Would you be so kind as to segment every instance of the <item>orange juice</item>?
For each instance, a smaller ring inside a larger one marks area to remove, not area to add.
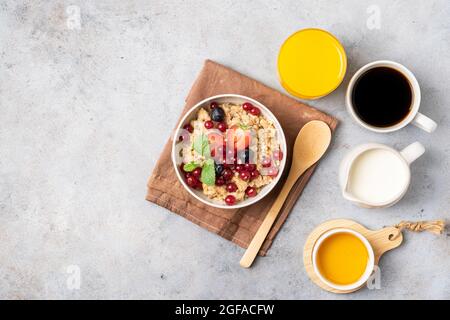
[[[369,254],[365,244],[355,235],[344,231],[335,233],[324,239],[317,251],[316,261],[319,272],[325,279],[334,284],[339,285],[348,285],[356,283],[362,277],[366,270],[369,260]]]
[[[345,75],[347,64],[347,59],[344,49],[338,40],[331,34],[325,30],[315,29],[305,29],[292,34],[281,46],[278,58],[278,71],[281,84],[289,93],[300,98],[307,99],[315,99],[328,94],[337,88],[342,81]]]

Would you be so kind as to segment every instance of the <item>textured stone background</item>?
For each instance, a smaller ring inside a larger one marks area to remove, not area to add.
[[[234,1],[79,1],[32,1],[0,0],[0,298],[304,298],[309,299],[450,298],[450,252],[448,232],[440,237],[428,234],[407,234],[403,245],[381,260],[382,281],[380,290],[364,290],[348,296],[337,296],[323,291],[310,282],[304,271],[301,258],[304,241],[314,226],[329,218],[350,217],[374,229],[406,220],[448,218],[450,210],[450,92],[450,1]],[[320,166],[275,242],[268,256],[258,260],[251,270],[238,267],[242,249],[144,200],[146,180],[179,115],[183,100],[206,57],[225,64],[281,90],[276,73],[276,56],[282,41],[295,30],[312,26],[328,29],[341,39],[347,51],[349,67],[346,79],[336,92],[311,104],[339,118],[341,123],[331,150]],[[438,121],[439,129],[430,135],[412,126],[392,134],[380,135],[366,131],[352,122],[344,108],[344,90],[350,77],[357,68],[374,59],[391,59],[404,63],[416,74],[423,91],[422,111]],[[341,198],[337,182],[338,164],[350,147],[365,142],[382,142],[400,149],[417,139],[427,147],[427,153],[414,164],[411,188],[403,200],[394,207],[382,210],[359,209]],[[381,14],[381,29],[369,29],[366,24],[369,5],[377,5]],[[70,9],[66,11],[69,5],[78,6],[81,14],[81,29],[73,28]],[[81,271],[81,287],[74,290],[71,270]]]

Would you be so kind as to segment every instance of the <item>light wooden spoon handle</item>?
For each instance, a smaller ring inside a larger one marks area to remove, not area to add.
[[[252,240],[240,261],[240,265],[245,268],[249,268],[252,264],[258,253],[271,228],[277,217],[291,189],[299,177],[306,169],[302,170],[304,171],[290,172],[290,173],[283,187],[269,211],[263,221]]]

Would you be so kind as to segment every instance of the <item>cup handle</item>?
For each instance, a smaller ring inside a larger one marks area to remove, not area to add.
[[[400,153],[407,162],[409,164],[410,164],[424,154],[425,150],[424,146],[419,142],[414,142],[402,150]]]
[[[414,118],[412,123],[419,128],[429,133],[432,133],[437,127],[437,123],[428,117],[418,112]]]

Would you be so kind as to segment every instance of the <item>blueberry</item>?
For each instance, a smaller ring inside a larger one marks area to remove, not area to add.
[[[219,107],[217,107],[213,109],[212,108],[210,116],[213,121],[217,122],[221,122],[223,121],[225,117],[225,113],[223,109]]]
[[[223,164],[219,164],[215,163],[215,172],[216,176],[221,176],[222,173],[224,169],[224,165]]]

